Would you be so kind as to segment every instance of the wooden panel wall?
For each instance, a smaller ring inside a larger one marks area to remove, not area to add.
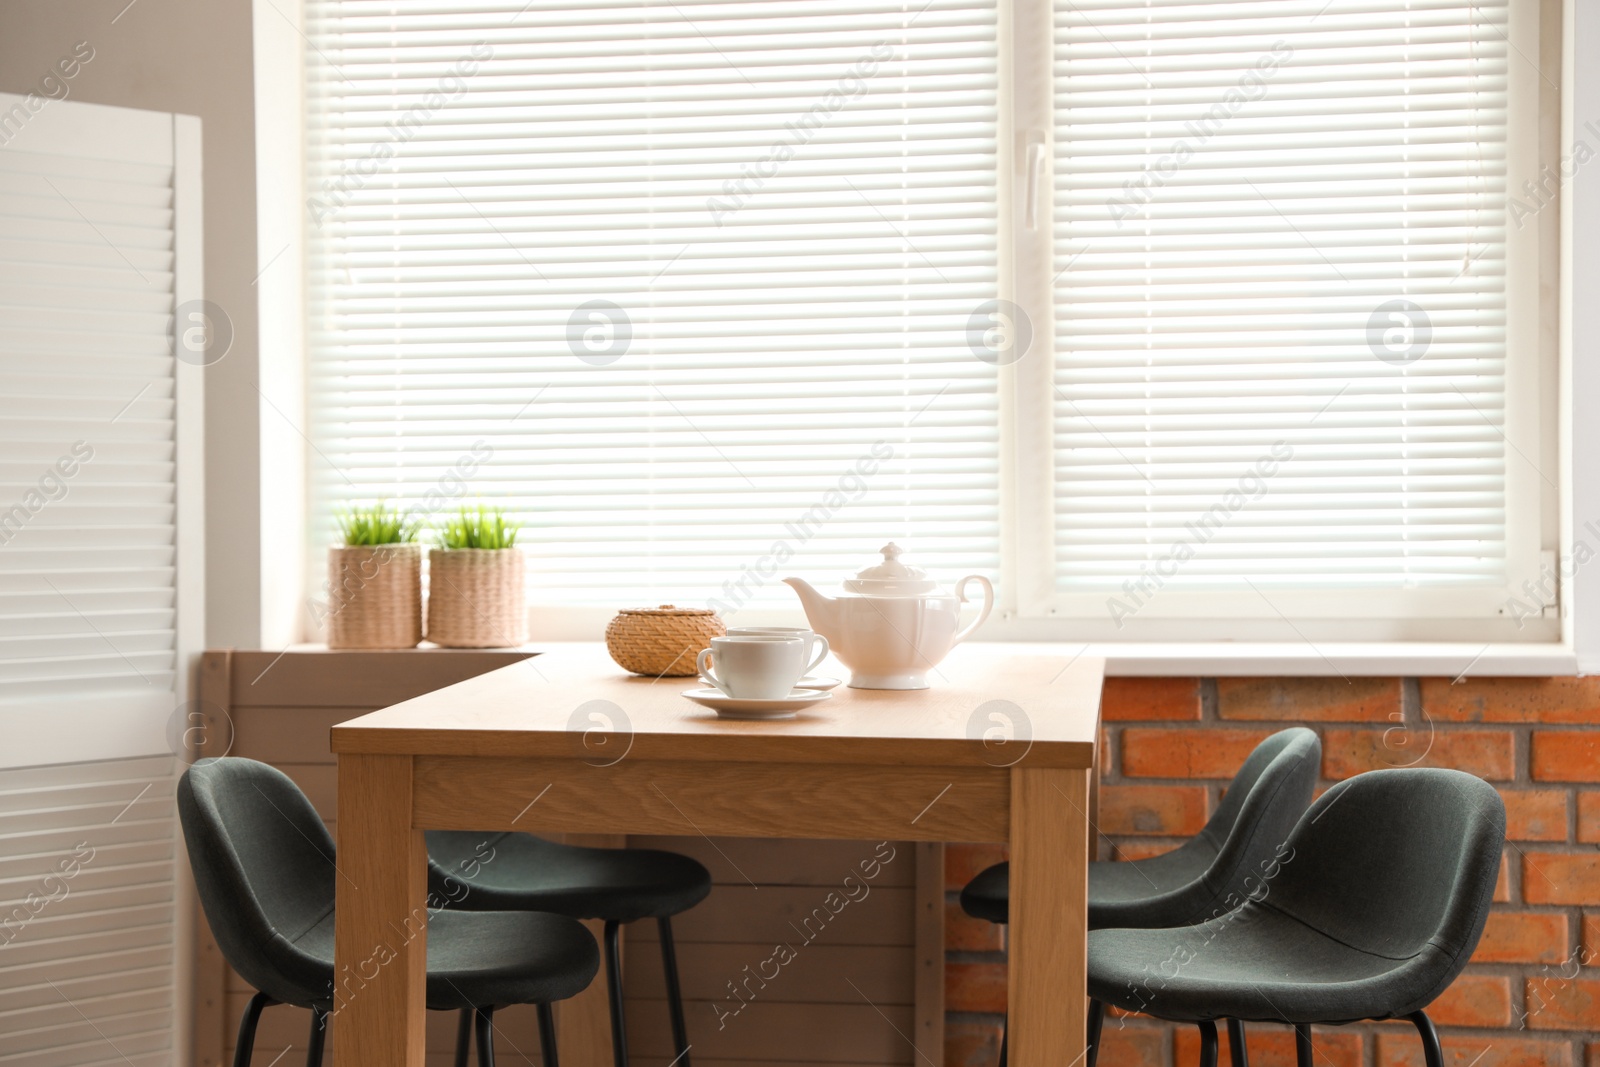
[[[706,1067],[758,1064],[774,1067],[943,1065],[942,846],[905,843],[629,837],[634,846],[670,848],[696,857],[714,874],[713,896],[675,923],[694,1064]],[[201,695],[209,717],[202,754],[247,756],[278,766],[304,789],[331,828],[335,822],[335,765],[328,748],[328,728],[357,715],[526,658],[527,653],[416,650],[403,652],[209,652],[203,661]],[[673,1060],[655,924],[641,922],[628,929],[624,971],[631,1045],[637,1067],[667,1067]],[[221,962],[202,920],[196,972],[196,1066],[215,1067],[230,1062],[237,1019],[252,991]],[[258,1035],[258,1064],[302,1057],[310,1015],[298,1009],[269,1008]],[[584,1004],[565,1005],[563,1015],[563,1067],[599,1067],[610,1062],[608,1050],[569,1041],[568,1031],[594,1031],[605,1010],[598,981]],[[512,1067],[538,1062],[537,1037],[531,1008],[504,1011],[497,1060]],[[428,1026],[429,1067],[452,1063],[454,1020],[432,1014]]]

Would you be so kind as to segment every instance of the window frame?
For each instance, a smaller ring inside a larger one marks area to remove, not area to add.
[[[1045,632],[1056,638],[1124,644],[1221,639],[1225,641],[1497,641],[1529,644],[1561,639],[1559,605],[1535,619],[1505,617],[1504,606],[1512,597],[1525,597],[1523,582],[1537,582],[1558,548],[1559,536],[1549,517],[1569,494],[1551,473],[1538,470],[1530,459],[1554,453],[1561,420],[1541,408],[1542,384],[1559,374],[1558,352],[1540,338],[1549,331],[1540,303],[1541,262],[1540,227],[1507,228],[1506,499],[1508,580],[1504,586],[1427,590],[1319,590],[1218,592],[1165,589],[1142,605],[1137,618],[1118,628],[1106,611],[1106,593],[1056,593],[1053,542],[1053,440],[1054,352],[1042,351],[1002,368],[1002,395],[1010,398],[1011,427],[1002,422],[1003,518],[1016,517],[1001,553],[1006,565],[1000,607],[1017,620],[1049,620]],[[1001,41],[1001,55],[1011,57],[1018,148],[1009,187],[1015,204],[1030,192],[1021,143],[1042,139],[1042,171],[1031,188],[1039,199],[1035,217],[1046,217],[1054,154],[1052,110],[1053,4],[1050,0],[1014,0],[1013,41]],[[1525,57],[1540,54],[1541,0],[1508,0],[1508,190],[1537,179],[1548,154],[1540,144],[1540,73]],[[1015,271],[1007,297],[1031,323],[1035,339],[1053,337],[1052,261],[1048,227],[1030,233],[1021,211],[1009,216]]]
[[[998,396],[1001,431],[1000,562],[998,610],[980,639],[1066,641],[1112,658],[1113,674],[1246,673],[1263,669],[1302,674],[1450,671],[1458,661],[1474,673],[1549,674],[1575,670],[1573,582],[1562,582],[1560,605],[1519,632],[1475,633],[1445,612],[1391,613],[1376,632],[1350,626],[1372,617],[1370,595],[1342,604],[1325,592],[1298,593],[1275,604],[1303,624],[1290,633],[1281,616],[1218,609],[1216,595],[1167,591],[1168,608],[1150,615],[1162,624],[1140,635],[1106,633],[1073,614],[1051,594],[1050,359],[1025,360],[999,369]],[[1043,144],[1043,173],[1034,175],[1035,191],[1050,188],[1050,33],[1031,32],[1050,21],[1050,0],[998,0],[1001,108],[998,158],[1011,164],[997,182],[1002,241],[998,295],[1037,315],[1035,336],[1050,337],[1049,244],[1048,230],[1027,228],[1020,208],[1029,191],[1029,145]],[[1571,340],[1572,230],[1570,185],[1562,188],[1559,227],[1562,245],[1560,278],[1540,278],[1537,271],[1516,273],[1524,288],[1555,284],[1562,290],[1557,324],[1543,324],[1561,334],[1560,350],[1539,350],[1532,370],[1508,377],[1509,437],[1527,455],[1559,458],[1543,506],[1512,509],[1534,529],[1532,548],[1518,553],[1518,574],[1534,575],[1569,553],[1573,541]],[[591,608],[531,604],[536,639],[591,639],[607,613]],[[1574,0],[1555,0],[1562,13],[1561,144],[1572,143]],[[267,194],[303,213],[303,173],[297,187],[277,176]],[[300,583],[270,583],[263,573],[264,614],[289,597],[283,590]],[[1538,0],[1512,0],[1513,24],[1525,34]],[[263,354],[263,367],[292,364],[303,374],[304,352]],[[750,611],[748,621],[791,620],[794,612]],[[282,461],[263,449],[263,466],[285,481]],[[306,498],[312,490],[306,466],[290,457]],[[1539,154],[1512,153],[1531,177]],[[1556,395],[1553,412],[1539,398],[1540,390]],[[316,572],[321,546],[311,543],[311,570]],[[1528,138],[1538,122],[1512,123]],[[304,106],[298,108],[302,138],[306,132]],[[1539,52],[1536,17],[1531,53]],[[1519,595],[1513,585],[1496,595]],[[299,636],[316,638],[309,626]],[[1104,617],[1103,603],[1091,609]]]

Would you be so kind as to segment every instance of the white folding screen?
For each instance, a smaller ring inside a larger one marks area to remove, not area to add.
[[[184,314],[183,331],[199,311],[198,122],[156,113],[47,101],[35,115],[29,98],[0,96],[0,113],[28,116],[0,150],[0,411],[0,708],[12,715],[14,745],[0,765],[163,751],[166,722],[183,692],[179,655],[198,649],[201,566],[198,490],[201,466],[200,361],[175,358],[174,309]]]
[[[177,1062],[186,1010],[176,994],[185,925],[179,921],[174,776],[190,724],[187,675],[203,634],[202,366],[220,353],[201,289],[199,121],[189,117],[0,94],[0,573],[0,710],[7,742],[0,754],[0,1063],[170,1066]]]
[[[0,770],[0,1063],[45,1067],[180,1067],[187,992],[181,994],[179,954],[186,943],[175,864],[183,861],[175,827],[173,757],[164,756]]]
[[[526,516],[532,598],[560,604],[718,600],[723,608],[794,600],[774,579],[792,571],[827,579],[869,563],[885,539],[900,539],[919,563],[947,572],[993,571],[998,563],[998,435],[994,368],[972,341],[974,316],[996,293],[997,14],[993,0],[941,0],[910,6],[846,0],[771,0],[650,5],[587,0],[453,4],[310,0],[311,408],[319,537],[337,503],[383,497],[428,511],[482,494]]]

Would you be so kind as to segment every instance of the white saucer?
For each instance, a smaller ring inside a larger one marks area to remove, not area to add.
[[[833,689],[842,684],[840,679],[827,677],[804,677],[796,684],[798,689],[820,690],[824,691]]]
[[[768,699],[727,697],[717,689],[708,687],[686,690],[681,695],[696,703],[715,710],[720,717],[735,719],[792,719],[799,710],[831,698],[830,692],[807,689],[795,689],[785,697]]]

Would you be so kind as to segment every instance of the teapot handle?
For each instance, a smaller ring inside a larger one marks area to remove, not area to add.
[[[987,578],[980,575],[970,575],[961,579],[955,586],[955,594],[961,604],[968,603],[963,590],[969,582],[976,582],[981,584],[984,594],[983,605],[976,619],[970,624],[955,635],[951,643],[952,648],[967,638],[988,618],[994,603],[994,592],[992,584]]]

